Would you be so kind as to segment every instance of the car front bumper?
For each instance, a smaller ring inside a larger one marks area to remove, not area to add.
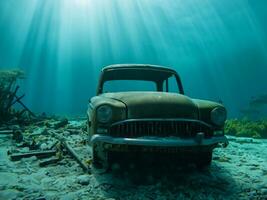
[[[177,137],[165,137],[167,138],[159,137],[149,137],[127,138],[123,138],[121,137],[119,138],[106,135],[95,134],[97,135],[93,135],[90,141],[92,145],[98,144],[107,145],[127,145],[144,146],[165,147],[206,147],[215,146],[219,144],[222,144],[224,148],[225,147],[229,144],[228,139],[224,136],[215,136],[211,138],[207,139],[202,136],[201,134],[197,135],[197,137],[188,139],[184,139]]]

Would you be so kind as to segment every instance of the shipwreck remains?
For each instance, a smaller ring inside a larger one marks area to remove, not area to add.
[[[11,120],[18,119],[22,119],[22,116],[25,115],[31,116],[35,116],[35,114],[21,101],[25,94],[18,96],[18,91],[20,87],[16,84],[18,79],[24,79],[25,77],[25,73],[21,70],[17,69],[13,69],[11,70],[0,70],[0,123],[7,122]],[[22,110],[16,110],[12,107],[16,104],[20,104],[23,108]]]

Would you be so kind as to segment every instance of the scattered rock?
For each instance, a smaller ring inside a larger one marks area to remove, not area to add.
[[[70,132],[68,131],[63,131],[62,135],[63,134],[65,136],[69,136],[70,134]]]
[[[88,185],[90,182],[91,177],[88,175],[81,175],[77,177],[77,180],[79,184],[84,185]]]
[[[42,150],[46,150],[49,149],[47,144],[46,143],[42,143],[40,146],[41,151]]]

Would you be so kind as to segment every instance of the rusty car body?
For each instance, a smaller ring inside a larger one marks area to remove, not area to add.
[[[90,99],[87,113],[88,123],[88,130],[93,157],[93,164],[105,166],[109,164],[113,153],[128,153],[133,152],[141,154],[149,152],[157,156],[159,151],[166,155],[172,154],[176,155],[181,154],[185,157],[191,158],[197,166],[202,167],[209,166],[211,162],[213,149],[220,144],[227,147],[228,141],[224,134],[224,126],[226,118],[226,109],[222,104],[205,100],[193,99],[185,95],[181,80],[177,72],[169,68],[160,66],[139,64],[124,64],[122,65],[112,65],[102,69],[97,89],[97,95]],[[123,81],[140,82],[139,88],[127,91],[127,88],[133,84],[127,85]],[[106,91],[106,85],[115,81],[120,83],[117,86],[110,89],[115,91]],[[142,87],[143,83],[149,83],[154,86],[142,92]],[[171,84],[175,91],[170,91],[170,77],[175,81]]]

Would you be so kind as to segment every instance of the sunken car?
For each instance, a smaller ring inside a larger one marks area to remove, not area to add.
[[[92,149],[93,162],[95,166],[108,166],[111,162],[114,155],[128,155],[133,154],[142,155],[147,153],[156,158],[162,154],[167,157],[170,155],[179,161],[180,157],[187,158],[199,167],[206,167],[211,164],[213,149],[218,146],[227,146],[228,141],[224,134],[224,126],[227,113],[225,108],[222,104],[205,100],[193,99],[185,95],[182,83],[180,78],[176,71],[162,66],[134,64],[126,64],[122,65],[114,65],[108,66],[102,69],[97,89],[97,95],[90,99],[87,113],[89,138]]]

